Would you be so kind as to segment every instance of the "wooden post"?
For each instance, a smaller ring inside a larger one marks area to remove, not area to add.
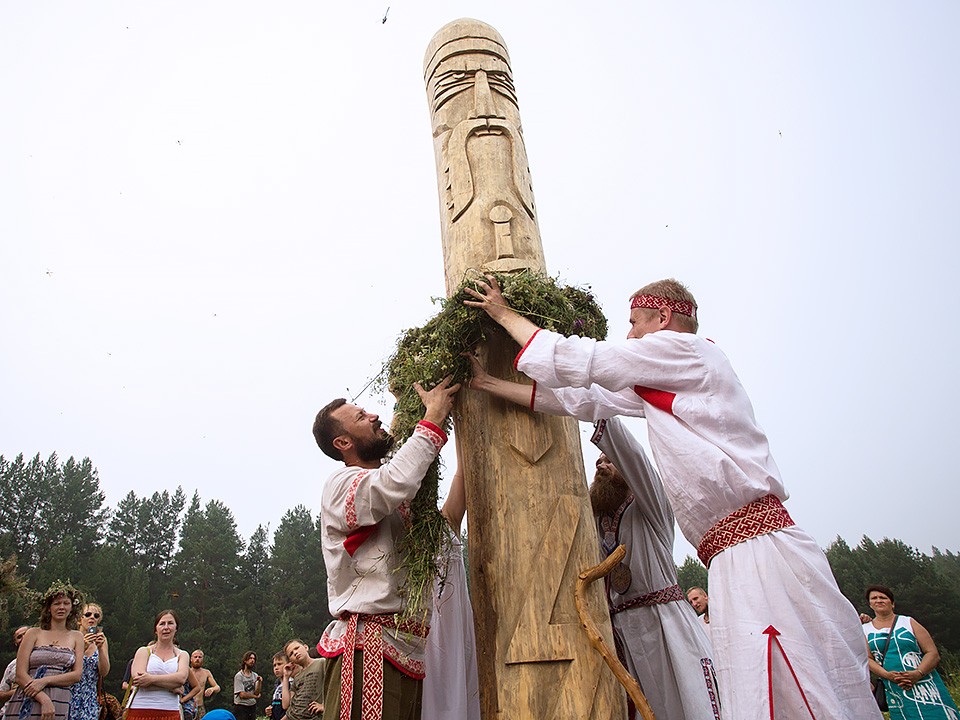
[[[621,720],[625,714],[624,693],[581,629],[573,596],[579,571],[599,562],[599,546],[587,491],[577,423],[573,419],[542,416],[474,391],[460,392],[458,426],[467,490],[471,587],[476,619],[482,714],[485,720],[553,719],[574,720]],[[427,47],[424,68],[436,156],[447,294],[452,294],[469,269],[490,269],[507,272],[524,268],[546,270],[508,52],[497,30],[479,21],[464,19],[443,26]],[[519,348],[505,335],[483,349],[491,374],[518,380],[511,363]],[[594,617],[606,617],[602,588],[594,585],[585,598]],[[612,647],[609,620],[599,629]]]

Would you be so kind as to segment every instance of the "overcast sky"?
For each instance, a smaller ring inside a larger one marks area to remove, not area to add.
[[[498,28],[510,50],[548,268],[569,284],[592,284],[618,338],[626,334],[629,293],[650,280],[673,275],[689,284],[700,305],[701,332],[725,350],[748,390],[791,495],[789,512],[818,540],[898,537],[920,549],[958,549],[956,440],[960,147],[958,87],[960,4],[953,2],[658,3],[374,2],[94,2],[2,2],[0,13],[0,454],[91,457],[111,506],[131,489],[141,495],[178,486],[230,506],[245,537],[299,502],[317,511],[322,482],[336,466],[316,449],[310,431],[313,415],[331,397],[356,394],[378,371],[403,329],[424,323],[444,285],[433,149],[421,64],[427,43],[440,26],[461,16],[476,17]],[[369,393],[358,401],[373,410],[390,403]],[[693,550],[678,540],[677,558]]]

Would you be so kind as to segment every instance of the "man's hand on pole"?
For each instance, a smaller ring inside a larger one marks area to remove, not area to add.
[[[448,376],[428,392],[418,383],[414,383],[414,387],[425,407],[424,420],[432,423],[438,427],[442,427],[453,406],[453,397],[460,388],[460,384],[450,385],[452,377]]]
[[[469,287],[463,289],[476,300],[465,300],[463,304],[479,308],[486,312],[490,318],[502,326],[520,346],[525,346],[539,328],[534,324],[514,311],[507,303],[502,294],[497,281],[494,276],[487,274],[487,282],[480,280],[476,281],[479,291]]]

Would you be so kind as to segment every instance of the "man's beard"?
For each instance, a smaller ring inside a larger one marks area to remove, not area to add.
[[[614,515],[630,494],[629,489],[622,475],[617,470],[607,471],[598,469],[593,482],[590,486],[590,500],[595,515]]]
[[[391,434],[383,434],[372,440],[362,440],[354,438],[357,455],[360,460],[366,462],[381,460],[386,457],[394,445],[395,439]]]

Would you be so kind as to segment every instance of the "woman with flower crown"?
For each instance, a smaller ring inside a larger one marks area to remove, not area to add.
[[[39,598],[40,613],[39,626],[29,629],[21,642],[17,655],[16,678],[19,688],[7,707],[5,715],[6,720],[34,718],[40,720],[66,720],[71,700],[71,687],[80,680],[83,666],[84,642],[82,634],[75,629],[83,604],[83,595],[70,584],[57,581]]]

